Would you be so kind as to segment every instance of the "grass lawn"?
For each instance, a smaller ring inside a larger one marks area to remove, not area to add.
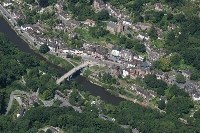
[[[155,48],[163,48],[164,46],[164,42],[165,44],[164,40],[156,40],[152,43],[157,47]]]
[[[95,38],[93,37],[92,36],[89,32],[89,31],[85,29],[79,29],[81,28],[77,29],[76,28],[76,32],[80,34],[81,37],[83,37],[83,39],[89,42],[94,42],[106,45],[108,42],[113,44],[117,44],[116,43],[118,39],[119,38],[115,35],[109,33],[104,37]]]
[[[93,72],[98,71],[103,71],[107,69],[108,68],[106,68],[102,66],[95,65],[91,67],[90,66],[90,70],[95,71]]]
[[[44,55],[46,56],[48,60],[54,64],[55,64],[64,68],[68,71],[72,69],[73,67],[70,63],[63,59],[54,55],[48,54]]]
[[[91,74],[94,73],[88,69],[84,71],[83,75],[86,77],[87,77]]]

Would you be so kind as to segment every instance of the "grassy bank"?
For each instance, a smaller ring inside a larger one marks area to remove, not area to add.
[[[73,68],[72,64],[71,64],[65,60],[61,58],[54,55],[48,54],[47,54],[44,56],[48,59],[47,60],[54,64],[59,66],[62,67],[68,71],[72,69]]]

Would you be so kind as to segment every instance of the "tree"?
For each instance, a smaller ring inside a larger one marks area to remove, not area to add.
[[[43,7],[47,7],[49,5],[48,0],[38,0],[40,6]]]
[[[110,32],[105,29],[101,27],[90,27],[89,30],[90,33],[92,37],[93,37],[97,38],[102,37],[108,34]]]
[[[146,52],[146,48],[144,44],[139,43],[135,43],[135,45],[134,49],[139,52],[143,52],[142,53]]]
[[[165,109],[166,105],[165,104],[165,100],[161,99],[158,103],[158,108],[162,110]]]
[[[43,96],[44,100],[50,100],[54,98],[54,92],[53,92],[49,90],[45,90],[43,93]]]
[[[156,75],[146,75],[144,78],[144,80],[147,86],[154,90],[155,91],[156,91],[158,95],[164,95],[164,91],[167,87],[167,84],[162,80],[156,78]]]
[[[73,105],[82,105],[84,102],[77,89],[73,89],[73,90],[69,97],[69,102]]]
[[[200,109],[194,113],[194,118],[196,119],[200,119]]]
[[[174,97],[180,97],[178,96],[185,97],[189,97],[189,94],[187,93],[182,89],[180,89],[177,85],[173,85],[169,87],[166,91],[166,96],[168,100]]]
[[[35,3],[35,0],[24,0],[26,3],[31,4]]]
[[[175,21],[179,23],[185,22],[186,20],[185,15],[181,13],[182,14],[178,14],[174,16]]]
[[[167,20],[172,20],[174,16],[172,15],[174,14],[168,13],[167,16]]]
[[[171,113],[177,115],[177,117],[180,117],[184,114],[188,114],[191,108],[193,108],[194,104],[193,103],[189,97],[174,97],[176,98],[172,98],[168,103],[166,107],[167,111],[167,113]]]
[[[39,52],[44,54],[50,51],[50,48],[45,44],[44,44],[40,46]]]
[[[25,68],[27,68],[39,66],[39,63],[35,56],[33,56],[30,54],[25,53],[21,53],[17,55],[17,59],[20,63],[24,65]]]
[[[151,68],[152,69],[161,69],[161,66],[159,61],[157,60],[153,62]]]
[[[114,78],[108,73],[104,73],[102,77],[102,79],[105,83],[109,84],[113,85],[111,84],[116,84],[116,82],[117,82],[115,78]]]
[[[161,70],[165,72],[172,70],[171,69],[171,62],[169,58],[162,58],[158,61],[160,62]]]
[[[182,83],[182,84],[186,82],[186,81],[185,77],[181,74],[180,73],[176,75],[176,82],[178,83]]]
[[[107,10],[103,10],[97,13],[97,19],[103,21],[105,21],[109,19],[110,17],[110,16]]]
[[[190,80],[198,81],[198,80],[200,77],[200,73],[198,71],[194,71],[194,73],[193,71],[190,77]]]
[[[156,40],[158,37],[157,32],[155,28],[156,27],[152,27],[148,33],[148,34],[152,40]]]
[[[175,65],[180,65],[180,62],[182,58],[180,54],[176,53],[174,54],[170,57],[170,59],[172,64]]]

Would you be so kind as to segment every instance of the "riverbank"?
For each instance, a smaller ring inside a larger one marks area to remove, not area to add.
[[[67,72],[64,68],[58,66],[50,62],[45,58],[36,52],[31,48],[30,47],[28,43],[23,40],[23,39],[18,36],[16,32],[12,29],[6,20],[1,17],[0,20],[1,23],[0,28],[0,32],[4,33],[12,43],[14,45],[20,50],[27,53],[31,54],[35,56],[40,60],[42,60],[46,62],[49,66],[56,69],[61,75]],[[93,84],[84,77],[82,76],[78,76],[75,80],[76,82],[82,86],[85,90],[90,92],[92,95],[96,96],[100,96],[101,99],[106,102],[114,105],[118,105],[121,101],[124,101],[124,99],[117,97],[112,95],[103,88],[94,84]]]

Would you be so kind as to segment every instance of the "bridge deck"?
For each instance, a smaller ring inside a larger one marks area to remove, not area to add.
[[[92,63],[89,62],[83,62],[85,63],[78,65],[80,66],[75,67],[68,72],[58,79],[57,79],[56,83],[59,84],[67,78],[73,74],[77,71],[89,65],[90,64]]]

